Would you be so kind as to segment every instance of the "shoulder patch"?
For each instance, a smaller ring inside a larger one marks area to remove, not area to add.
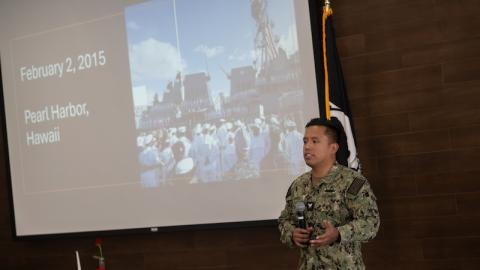
[[[349,187],[347,191],[347,193],[348,193],[352,195],[357,195],[360,190],[366,181],[365,179],[357,178],[355,178]]]

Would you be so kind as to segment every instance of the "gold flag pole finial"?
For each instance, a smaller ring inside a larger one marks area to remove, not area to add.
[[[330,16],[332,12],[331,9],[331,5],[330,0],[324,0],[324,9],[328,11],[328,12]]]

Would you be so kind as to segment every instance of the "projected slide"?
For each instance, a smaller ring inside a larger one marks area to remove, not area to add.
[[[265,171],[287,169],[288,175],[295,176],[305,171],[302,150],[302,135],[297,128],[306,121],[303,111],[305,86],[302,81],[293,1],[207,1],[155,1],[129,6],[125,12],[129,49],[130,68],[132,80],[139,161],[142,167],[141,180],[145,188],[182,183],[205,183],[259,178]]]
[[[14,98],[19,139],[23,187],[27,193],[43,192],[119,184],[133,180],[136,174],[129,165],[127,170],[123,164],[135,164],[134,128],[133,107],[131,100],[127,50],[123,25],[123,16],[116,15],[14,39],[12,43],[12,55],[15,77]]]
[[[160,0],[152,1],[108,0],[30,1],[28,8],[17,1],[0,2],[0,56],[10,171],[16,234],[22,236],[212,224],[269,220],[277,218],[283,206],[285,193],[295,177],[306,170],[302,152],[303,125],[318,114],[313,49],[307,0]]]

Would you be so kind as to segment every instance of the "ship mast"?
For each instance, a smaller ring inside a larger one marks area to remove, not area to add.
[[[267,11],[267,0],[251,0],[251,15],[255,21],[257,30],[254,42],[256,51],[261,55],[257,55],[256,63],[258,64],[260,70],[264,70],[272,61],[278,57],[278,50],[274,38],[272,30],[272,24],[268,16]]]

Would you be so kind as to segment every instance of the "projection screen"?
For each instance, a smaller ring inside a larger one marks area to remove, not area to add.
[[[66,0],[22,1],[0,2],[0,44],[5,120],[16,236],[25,236],[135,229],[166,228],[177,226],[251,222],[276,219],[284,205],[285,193],[295,177],[306,170],[302,152],[303,125],[311,118],[319,115],[308,0],[190,0],[120,1]]]

